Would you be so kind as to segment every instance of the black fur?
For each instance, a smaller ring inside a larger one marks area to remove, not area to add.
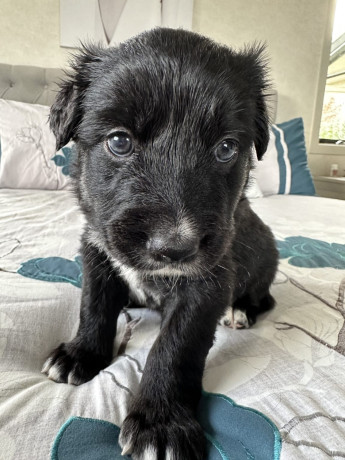
[[[268,144],[268,119],[264,95],[267,90],[265,67],[262,63],[262,48],[256,46],[238,53],[193,33],[180,30],[155,29],[111,49],[87,48],[75,59],[72,71],[64,83],[51,110],[50,123],[59,148],[74,138],[78,153],[73,173],[76,192],[87,221],[82,243],[84,277],[83,282],[80,323],[77,335],[70,343],[60,345],[49,357],[43,369],[53,380],[80,384],[90,379],[111,362],[117,318],[121,309],[130,301],[159,310],[162,315],[161,331],[148,357],[139,392],[134,399],[121,431],[120,441],[125,452],[131,452],[134,459],[141,459],[150,445],[159,460],[170,450],[172,460],[202,460],[205,454],[205,439],[194,416],[201,392],[201,384],[205,360],[213,341],[217,323],[230,305],[247,311],[250,324],[255,321],[257,314],[272,307],[274,302],[268,291],[277,269],[277,253],[271,232],[252,211],[244,194],[251,165],[251,150],[253,143],[260,159]],[[119,157],[112,153],[107,142],[110,133],[119,128],[134,139],[135,148],[131,156]],[[215,152],[224,139],[231,139],[238,151],[237,157],[225,162],[217,161]]]

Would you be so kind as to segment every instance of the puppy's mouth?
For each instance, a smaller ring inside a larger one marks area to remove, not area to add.
[[[183,261],[161,260],[156,260],[149,255],[144,251],[137,249],[134,255],[134,250],[131,255],[127,253],[122,254],[117,251],[109,251],[111,255],[111,259],[114,265],[118,268],[127,267],[141,274],[146,278],[156,277],[169,278],[177,278],[181,277],[186,278],[199,278],[205,271],[206,266],[201,257],[196,256],[187,258]]]
[[[136,270],[146,276],[177,277],[186,277],[191,278],[198,277],[207,271],[208,266],[205,248],[207,245],[207,238],[188,240],[178,240],[173,243],[168,243],[164,238],[153,238],[143,241],[129,239],[124,246],[124,239],[119,245],[119,240],[108,240],[108,244],[109,252],[114,262],[118,265],[122,264]]]
[[[204,276],[217,263],[223,252],[223,238],[216,232],[206,232],[191,219],[181,219],[179,225],[173,225],[163,219],[152,229],[147,222],[154,221],[153,216],[150,220],[138,219],[138,212],[129,213],[114,221],[106,229],[105,235],[109,251],[115,260],[148,276],[177,277],[175,276],[194,277]]]
[[[140,269],[144,274],[148,276],[175,277],[189,277],[198,276],[200,273],[200,265],[196,258],[192,258],[188,261],[186,260],[183,262],[166,262],[168,263],[153,261],[148,261],[141,266]]]
[[[190,268],[188,269],[185,267],[175,268],[168,266],[159,269],[143,270],[141,272],[145,278],[152,278],[150,277],[157,278],[155,277],[162,278],[194,278],[199,276],[199,272]]]

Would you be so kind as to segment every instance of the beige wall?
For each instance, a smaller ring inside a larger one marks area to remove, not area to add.
[[[0,0],[0,62],[12,64],[34,65],[48,67],[60,67],[65,65],[68,58],[68,50],[61,49],[59,45],[59,0]]]
[[[304,117],[307,147],[310,147],[312,123],[319,75],[320,62],[330,0],[194,0],[193,29],[222,43],[239,48],[244,44],[258,40],[267,42],[267,53],[270,63],[272,80],[279,94],[277,121],[283,121],[299,116]],[[0,0],[0,62],[15,64],[27,64],[51,67],[66,66],[69,50],[59,48],[59,0]],[[323,169],[328,170],[328,160],[318,156],[312,160],[314,170],[323,174]]]
[[[278,92],[278,103],[277,122],[285,121],[294,117],[300,116],[304,118],[307,145],[310,146],[310,139],[315,99],[317,92],[318,78],[324,35],[328,14],[329,0],[194,0],[195,4],[194,19],[194,30],[209,36],[230,46],[241,47],[244,43],[248,43],[258,40],[267,42],[267,53],[270,63],[272,80]]]

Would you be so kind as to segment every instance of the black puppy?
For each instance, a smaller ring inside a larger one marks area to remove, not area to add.
[[[264,93],[268,89],[259,47],[237,53],[196,34],[180,30],[155,29],[110,49],[89,48],[76,58],[72,72],[64,83],[51,110],[50,122],[59,149],[71,139],[75,139],[78,155],[73,173],[76,191],[87,222],[82,240],[83,282],[79,331],[71,342],[61,344],[46,361],[43,370],[53,380],[78,385],[91,379],[111,362],[117,318],[121,310],[129,301],[158,310],[162,315],[161,331],[149,354],[139,391],[122,426],[120,441],[124,454],[131,453],[133,459],[158,460],[202,460],[205,454],[205,440],[195,415],[201,392],[205,360],[213,341],[217,325],[229,306],[234,308],[232,316],[239,310],[248,314],[248,323],[254,322],[257,314],[275,304],[269,290],[277,268],[277,253],[271,232],[252,211],[244,194],[251,165],[251,152],[253,144],[260,159],[268,144],[268,121]],[[247,325],[243,315],[237,326]]]

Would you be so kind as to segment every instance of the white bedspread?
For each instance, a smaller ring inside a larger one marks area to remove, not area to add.
[[[253,200],[253,209],[272,227],[283,257],[272,291],[277,303],[276,308],[260,318],[255,326],[248,330],[232,330],[219,325],[215,343],[209,354],[204,379],[204,390],[225,394],[240,404],[261,411],[277,425],[283,439],[282,460],[345,458],[345,311],[344,302],[345,280],[345,202],[315,197],[289,196],[273,196]],[[145,309],[131,310],[120,315],[113,363],[91,381],[79,387],[51,382],[40,371],[47,354],[62,341],[67,341],[73,337],[78,325],[80,286],[78,258],[79,237],[84,223],[73,196],[64,191],[1,190],[0,198],[0,460],[48,460],[51,446],[61,426],[72,415],[102,419],[120,425],[126,414],[129,397],[137,389],[148,352],[159,330],[159,316]],[[50,264],[58,261],[62,271],[50,273]]]

